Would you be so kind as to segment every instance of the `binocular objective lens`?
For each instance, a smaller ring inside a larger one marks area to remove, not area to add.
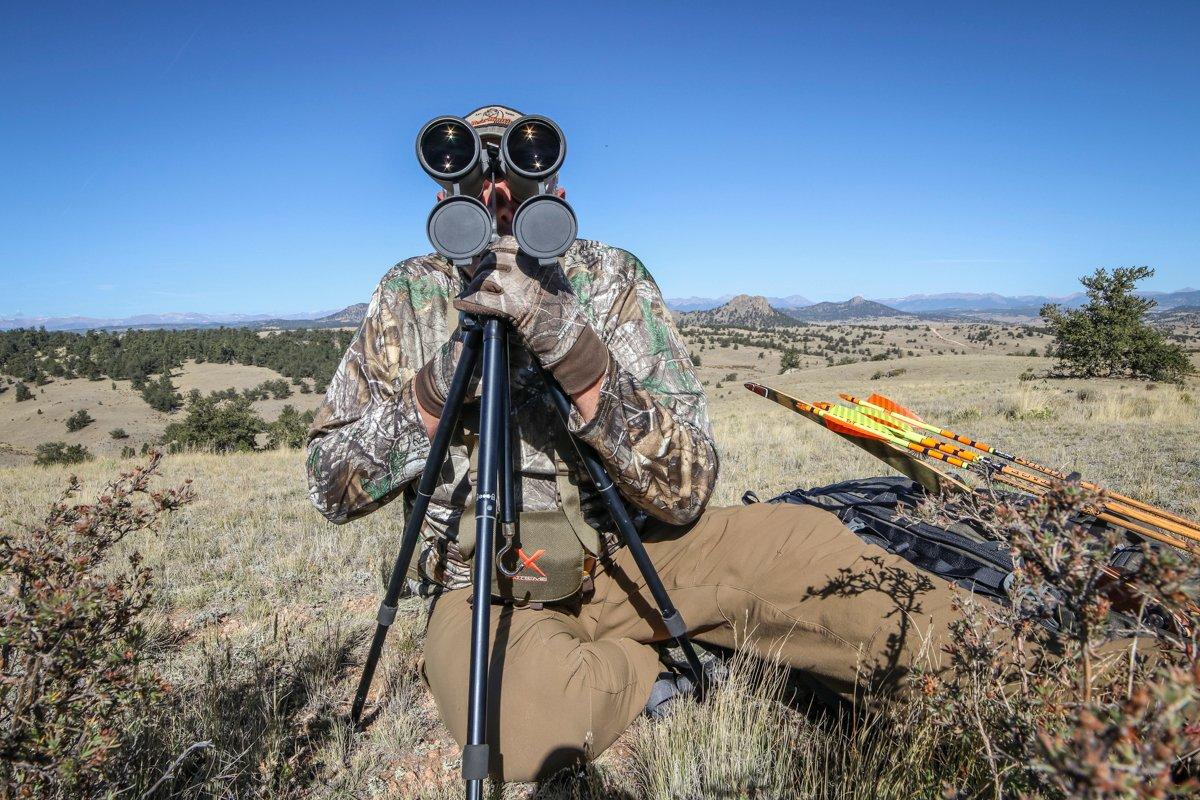
[[[507,141],[507,157],[512,164],[523,172],[537,174],[554,168],[559,160],[562,147],[562,142],[557,132],[550,126],[537,120],[528,120],[520,123],[516,129],[509,134]]]
[[[429,167],[444,175],[454,174],[466,168],[476,156],[475,141],[471,131],[462,123],[452,120],[445,120],[429,128],[422,138],[420,146],[423,159]]]

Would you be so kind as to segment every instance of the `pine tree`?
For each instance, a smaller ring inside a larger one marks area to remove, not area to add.
[[[1136,296],[1133,292],[1137,282],[1155,274],[1152,268],[1142,266],[1116,268],[1110,273],[1102,268],[1081,279],[1090,301],[1080,309],[1065,310],[1052,303],[1041,308],[1041,316],[1047,323],[1055,341],[1047,348],[1047,355],[1057,358],[1056,370],[1065,375],[1084,377],[1128,377],[1162,381],[1179,381],[1193,372],[1192,364],[1181,347],[1168,341],[1164,333],[1146,322],[1145,315],[1157,305],[1154,300]]]

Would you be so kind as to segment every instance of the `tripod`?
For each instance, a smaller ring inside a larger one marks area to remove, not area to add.
[[[517,522],[511,439],[508,433],[510,402],[508,380],[507,326],[499,319],[464,316],[459,335],[463,345],[425,466],[420,477],[389,582],[377,615],[377,625],[352,707],[351,720],[358,725],[387,633],[396,616],[398,602],[432,494],[437,484],[477,361],[482,357],[479,457],[476,492],[476,549],[472,572],[472,622],[469,680],[467,744],[463,747],[462,770],[468,800],[482,800],[483,782],[488,773],[489,749],[485,741],[492,576],[497,518],[506,528]],[[668,633],[685,654],[695,685],[702,690],[705,672],[687,635],[685,622],[669,598],[619,494],[596,453],[587,444],[572,440],[590,477],[631,554],[657,606]],[[566,425],[571,406],[569,398],[553,377],[543,370],[542,375],[560,420]]]

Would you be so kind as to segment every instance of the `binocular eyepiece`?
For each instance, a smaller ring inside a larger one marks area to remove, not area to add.
[[[566,156],[566,141],[561,128],[546,116],[526,115],[509,124],[497,144],[483,142],[472,126],[460,117],[438,116],[421,127],[416,143],[417,159],[423,170],[447,191],[447,197],[436,205],[428,218],[427,231],[435,250],[457,264],[466,263],[487,249],[495,232],[495,222],[488,208],[478,199],[486,182],[506,181],[513,200],[520,203],[513,220],[513,232],[522,251],[542,261],[550,261],[563,254],[577,236],[577,220],[569,204],[553,194],[557,176]]]
[[[449,191],[457,183],[465,195],[477,195],[482,188],[484,173],[484,156],[480,138],[473,128],[461,118],[450,116],[434,118],[422,128],[417,139],[417,158],[424,171]]]

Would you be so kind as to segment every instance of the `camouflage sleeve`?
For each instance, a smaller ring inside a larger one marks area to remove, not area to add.
[[[412,379],[438,332],[415,312],[409,289],[414,281],[389,273],[372,297],[362,325],[337,368],[309,434],[307,466],[310,499],[322,514],[337,524],[369,513],[397,496],[423,469],[431,444],[417,410]]]
[[[595,326],[610,350],[610,363],[602,383],[597,415],[586,424],[575,409],[569,428],[599,453],[625,498],[654,517],[671,524],[685,524],[697,518],[710,497],[718,475],[718,459],[704,395],[689,356],[656,284],[636,257],[622,250],[613,249],[611,257],[627,260],[610,307],[596,310]]]

